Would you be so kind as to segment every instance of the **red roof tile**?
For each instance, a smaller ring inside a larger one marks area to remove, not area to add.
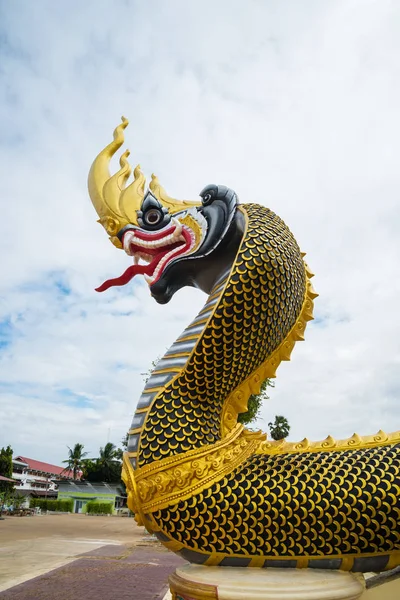
[[[5,477],[0,475],[0,480],[3,481],[11,482],[15,482],[16,480]]]
[[[20,460],[28,464],[29,468],[32,470],[40,471],[54,475],[60,476],[73,479],[73,472],[64,469],[66,468],[39,461],[18,455],[15,460]]]

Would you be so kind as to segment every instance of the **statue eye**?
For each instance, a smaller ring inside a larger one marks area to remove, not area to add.
[[[162,220],[163,216],[164,216],[162,212],[157,209],[149,209],[144,215],[143,219],[145,223],[152,226],[156,225]]]

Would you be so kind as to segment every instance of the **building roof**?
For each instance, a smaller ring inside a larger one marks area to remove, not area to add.
[[[5,481],[14,483],[16,480],[5,477],[1,475],[0,474],[0,479],[1,481]]]
[[[35,490],[23,489],[17,489],[16,492],[18,496],[23,497],[32,496],[36,496],[36,494]]]
[[[26,462],[20,461],[16,459],[12,459],[12,463],[16,465],[27,466],[28,466]]]
[[[55,490],[48,490],[47,492],[44,490],[35,490],[34,493],[37,497],[46,497],[49,499],[53,498],[57,498],[57,491]]]
[[[126,495],[124,489],[122,482],[113,483],[80,481],[60,480],[57,483],[59,487],[58,494],[76,494],[89,493],[97,495],[111,495],[124,497]]]
[[[72,479],[73,475],[72,471],[67,470],[63,467],[58,466],[43,462],[39,461],[26,457],[21,456],[17,456],[15,460],[25,462],[31,470],[39,471],[55,475]]]
[[[46,491],[42,490],[22,489],[17,489],[16,492],[18,496],[26,497],[30,496],[35,497],[46,497],[50,499],[58,497],[57,496],[57,492],[53,490]]]

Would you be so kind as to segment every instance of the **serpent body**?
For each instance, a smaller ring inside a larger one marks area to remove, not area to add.
[[[201,203],[180,202],[169,197],[153,175],[149,192],[144,193],[144,177],[137,166],[134,182],[123,188],[130,173],[126,152],[120,159],[121,170],[110,178],[107,165],[111,157],[122,144],[126,119],[114,131],[114,140],[96,157],[89,175],[89,191],[94,205],[113,244],[134,258],[134,264],[120,277],[104,283],[98,291],[125,284],[138,273],[146,276],[152,296],[160,303],[168,302],[178,289],[188,284],[200,288],[209,295],[204,307],[158,363],[139,398],[129,435],[128,450],[124,456],[123,476],[128,492],[128,503],[138,522],[157,535],[164,545],[194,563],[221,566],[323,568],[363,572],[390,569],[400,564],[400,432],[362,438],[355,434],[347,440],[337,441],[330,436],[321,442],[270,442],[263,433],[251,431],[238,424],[238,414],[245,411],[250,394],[258,393],[265,378],[274,377],[281,360],[289,360],[296,341],[303,340],[306,323],[312,319],[313,302],[316,296],[310,281],[312,275],[290,230],[270,209],[254,204],[239,205],[235,192],[224,186],[207,186],[201,193]]]
[[[165,543],[193,562],[233,566],[314,566],[320,568],[351,568],[357,571],[379,570],[393,563],[392,552],[399,549],[400,537],[398,527],[400,512],[395,492],[400,470],[400,448],[392,445],[324,452],[309,452],[272,455],[260,445],[243,463],[198,494],[158,510],[156,504],[145,518],[145,524]],[[131,434],[130,451],[137,449],[138,467],[217,442],[223,437],[221,431],[224,403],[246,379],[261,366],[288,337],[300,314],[307,297],[307,272],[299,249],[292,235],[280,219],[269,209],[255,205],[241,206],[246,219],[246,226],[241,246],[230,272],[222,274],[203,309],[158,364],[142,395],[142,404],[153,398],[149,408],[139,408],[135,418],[144,421],[139,433],[136,427]],[[139,499],[146,502],[152,495],[147,481],[139,480]],[[172,367],[171,360],[175,356],[181,362]],[[156,386],[162,376],[162,387]]]

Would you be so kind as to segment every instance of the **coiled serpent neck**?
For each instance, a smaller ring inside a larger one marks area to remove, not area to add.
[[[270,356],[289,333],[299,314],[305,297],[306,283],[305,268],[299,248],[292,234],[280,218],[266,207],[248,204],[239,208],[245,216],[246,222],[243,238],[236,257],[228,272],[221,273],[204,307],[158,364],[146,386],[133,421],[128,450],[138,452],[138,466],[218,441],[221,437],[221,416],[225,399]]]

